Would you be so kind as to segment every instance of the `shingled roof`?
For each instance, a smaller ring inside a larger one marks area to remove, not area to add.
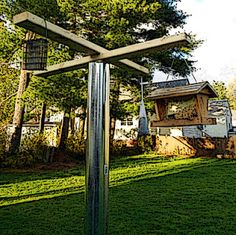
[[[209,98],[213,98],[217,97],[217,94],[216,93],[209,83],[206,81],[207,82],[202,82],[190,84],[185,86],[182,86],[167,88],[156,89],[149,94],[146,98],[152,100],[168,98],[175,97],[192,95],[201,94],[205,94],[209,96]]]

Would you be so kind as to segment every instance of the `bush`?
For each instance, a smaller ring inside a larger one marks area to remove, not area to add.
[[[72,157],[76,159],[85,159],[86,151],[86,139],[82,136],[80,132],[78,131],[79,132],[75,132],[75,134],[68,137],[65,146],[65,151]]]
[[[4,164],[6,156],[6,151],[7,137],[6,130],[4,129],[1,130],[0,141],[0,167],[4,166]]]
[[[25,167],[32,166],[37,163],[43,163],[48,162],[48,152],[50,147],[49,146],[46,135],[37,133],[34,136],[26,137],[22,140],[19,152],[13,155],[8,155],[5,159],[4,166],[11,167]]]
[[[136,145],[137,146],[128,147],[127,145],[127,141],[117,140],[112,140],[110,143],[110,155],[111,157],[122,156],[129,156],[136,155],[141,153],[141,149]]]
[[[149,135],[145,136],[142,136],[138,138],[138,148],[139,148],[141,153],[150,153],[154,151],[155,151],[156,144],[155,141],[156,141],[154,137],[153,139],[153,136]]]

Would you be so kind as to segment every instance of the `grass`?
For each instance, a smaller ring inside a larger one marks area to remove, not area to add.
[[[111,174],[109,197],[110,195],[110,215],[109,228],[110,234],[213,234],[235,234],[236,228],[236,160],[225,160],[195,158],[189,159],[163,158],[153,155],[140,155],[140,156],[117,158],[111,164]],[[54,172],[28,173],[0,173],[0,235],[28,234],[41,235],[66,234],[83,234],[85,209],[84,208],[84,167],[79,167],[75,169]]]

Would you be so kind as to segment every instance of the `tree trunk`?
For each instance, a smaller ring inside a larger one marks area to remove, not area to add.
[[[45,122],[46,110],[46,104],[44,103],[43,102],[42,107],[40,121],[39,131],[41,135],[44,131]]]
[[[70,122],[70,131],[71,129],[70,134],[72,136],[74,136],[75,132],[75,117],[71,117]]]
[[[24,106],[21,99],[23,94],[27,87],[29,83],[30,77],[30,73],[24,70],[21,70],[21,72],[18,90],[16,99],[14,116],[13,119],[13,128],[10,139],[9,148],[9,152],[12,154],[18,152],[20,144],[21,138],[22,127],[23,123],[24,111]]]
[[[79,112],[80,116],[79,123],[79,131],[81,135],[82,139],[84,137],[85,131],[85,123],[86,113],[86,109],[83,107],[82,106]]]
[[[113,141],[115,133],[115,130],[116,118],[112,117],[114,118],[111,118],[110,123],[110,140]]]
[[[115,126],[117,118],[117,106],[119,102],[120,95],[120,91],[121,83],[119,79],[114,80],[114,78],[112,81],[113,85],[113,89],[112,89],[110,102],[111,104],[111,108],[110,113],[111,111],[110,126],[110,140],[111,144],[114,138],[115,132]]]
[[[21,70],[20,80],[19,83],[18,90],[16,98],[15,108],[13,120],[13,128],[10,139],[9,143],[9,147],[8,150],[10,154],[13,154],[19,151],[22,129],[24,114],[24,105],[22,102],[22,96],[28,86],[30,79],[30,73],[25,70]],[[27,40],[31,39],[35,37],[35,34],[29,31],[28,31],[25,36],[25,40]]]
[[[83,138],[85,134],[85,120],[83,117],[80,122],[81,138],[82,137]]]
[[[62,122],[61,133],[59,144],[59,149],[64,150],[65,148],[65,144],[68,137],[69,132],[70,116],[70,110],[65,110],[64,113]]]

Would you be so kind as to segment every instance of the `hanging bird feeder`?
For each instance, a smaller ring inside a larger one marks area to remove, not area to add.
[[[145,136],[150,134],[149,131],[148,127],[148,123],[146,111],[145,107],[144,102],[145,101],[141,100],[140,109],[139,119],[139,123],[138,136]]]
[[[46,39],[40,38],[41,39],[30,40],[26,41],[23,52],[23,58],[22,69],[25,70],[46,70],[47,62],[48,42]]]
[[[147,99],[154,100],[155,104],[156,117],[157,119],[151,122],[151,127],[162,127],[185,126],[198,125],[202,124],[211,125],[216,124],[216,119],[214,118],[208,117],[208,98],[213,98],[217,97],[215,92],[208,82],[201,82],[182,86],[174,87],[157,89],[151,92],[147,97]]]
[[[146,111],[144,101],[144,84],[148,84],[147,82],[143,82],[143,80],[141,77],[141,83],[140,81],[141,89],[141,101],[140,106],[139,121],[138,136],[144,136],[149,135],[148,123]]]

